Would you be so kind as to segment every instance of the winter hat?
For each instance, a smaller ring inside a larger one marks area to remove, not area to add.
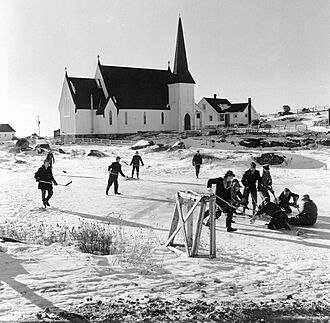
[[[224,176],[227,177],[232,176],[230,177],[235,177],[235,174],[230,170],[228,170]]]
[[[140,153],[137,151],[134,153],[137,155]]]
[[[42,162],[46,163],[45,162],[49,163],[49,161],[50,160],[46,159]]]
[[[304,196],[300,199],[303,201],[309,201],[310,200],[310,196],[308,194],[304,194],[306,195],[302,195]]]
[[[267,164],[263,166],[263,169],[268,170],[270,170],[269,165],[270,164]]]
[[[291,192],[289,188],[285,188],[284,191],[287,192]]]
[[[117,155],[116,160],[120,160],[122,158],[118,156]]]
[[[238,179],[234,179],[232,182],[234,186],[241,187],[242,187],[239,183]]]

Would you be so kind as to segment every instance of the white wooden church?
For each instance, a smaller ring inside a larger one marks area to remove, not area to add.
[[[105,137],[117,134],[135,133],[139,131],[180,131],[195,129],[195,120],[196,110],[200,108],[195,104],[194,93],[195,82],[189,71],[181,18],[179,18],[178,24],[174,65],[173,72],[169,66],[165,70],[102,65],[99,56],[94,78],[82,78],[69,76],[66,70],[59,104],[61,136],[96,136]]]

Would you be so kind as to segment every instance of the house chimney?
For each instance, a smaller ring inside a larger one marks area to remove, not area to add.
[[[213,94],[215,100],[217,98],[217,94]]]
[[[248,98],[248,125],[250,125],[252,121],[252,109],[251,98]]]

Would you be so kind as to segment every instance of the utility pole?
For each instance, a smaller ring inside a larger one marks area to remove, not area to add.
[[[40,118],[39,114],[37,117],[38,131],[38,135],[40,138],[40,123],[39,116]]]

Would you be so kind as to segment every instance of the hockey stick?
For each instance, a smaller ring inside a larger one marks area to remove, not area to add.
[[[71,181],[67,182],[69,183],[63,184],[56,184],[59,186],[67,186],[71,184],[73,182]],[[52,186],[52,182],[42,181],[37,181],[42,183],[51,184]]]

